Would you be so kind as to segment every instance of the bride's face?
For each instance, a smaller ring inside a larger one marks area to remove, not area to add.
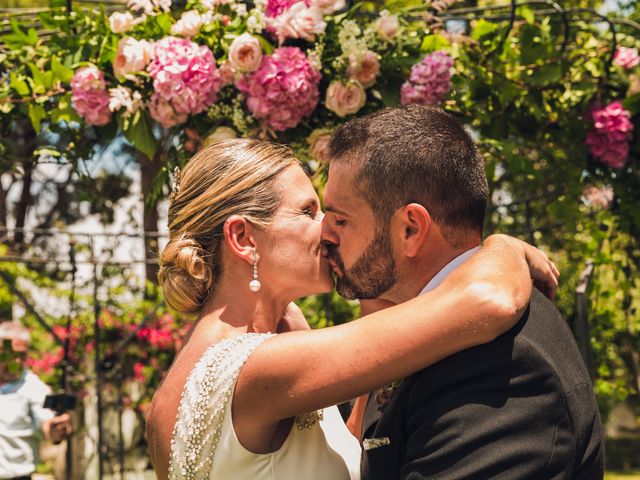
[[[259,246],[258,272],[261,283],[274,292],[295,298],[313,294],[328,292],[334,287],[325,249],[321,245],[321,226],[323,215],[321,211],[318,197],[311,183],[301,167],[296,165],[286,169],[278,178],[278,187],[281,192],[282,202],[273,219],[273,223],[264,230]]]

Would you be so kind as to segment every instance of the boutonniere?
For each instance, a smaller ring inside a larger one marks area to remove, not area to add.
[[[379,409],[383,409],[390,402],[398,388],[402,382],[402,379],[383,386],[377,391],[375,395],[375,399]]]
[[[383,437],[379,438],[365,438],[363,441],[363,450],[367,451],[375,449],[384,446],[390,445],[391,443],[389,437]]]

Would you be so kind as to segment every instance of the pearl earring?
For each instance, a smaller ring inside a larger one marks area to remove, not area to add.
[[[256,250],[254,246],[253,253],[253,280],[249,283],[249,287],[252,292],[257,292],[261,289],[261,284],[259,280],[258,279],[257,267]]]

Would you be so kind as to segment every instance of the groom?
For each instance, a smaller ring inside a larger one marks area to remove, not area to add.
[[[490,343],[461,352],[369,396],[362,428],[363,447],[362,470],[363,480],[472,479],[603,479],[603,442],[601,421],[588,375],[569,329],[552,304],[535,289],[526,313],[512,330]],[[409,106],[382,110],[347,122],[336,130],[329,145],[331,160],[324,198],[327,213],[323,223],[323,235],[337,279],[337,290],[345,297],[400,303],[436,287],[453,270],[476,252],[480,243],[488,194],[483,160],[470,136],[451,116],[434,107]]]

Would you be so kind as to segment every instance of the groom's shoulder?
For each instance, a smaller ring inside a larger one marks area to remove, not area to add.
[[[451,356],[413,375],[409,383],[436,389],[453,383],[473,381],[479,378],[486,379],[496,376],[547,375],[554,377],[561,383],[563,389],[570,389],[572,384],[591,383],[582,360],[573,335],[566,321],[554,305],[538,291],[534,289],[529,306],[520,321],[509,331],[489,343],[472,348]]]

